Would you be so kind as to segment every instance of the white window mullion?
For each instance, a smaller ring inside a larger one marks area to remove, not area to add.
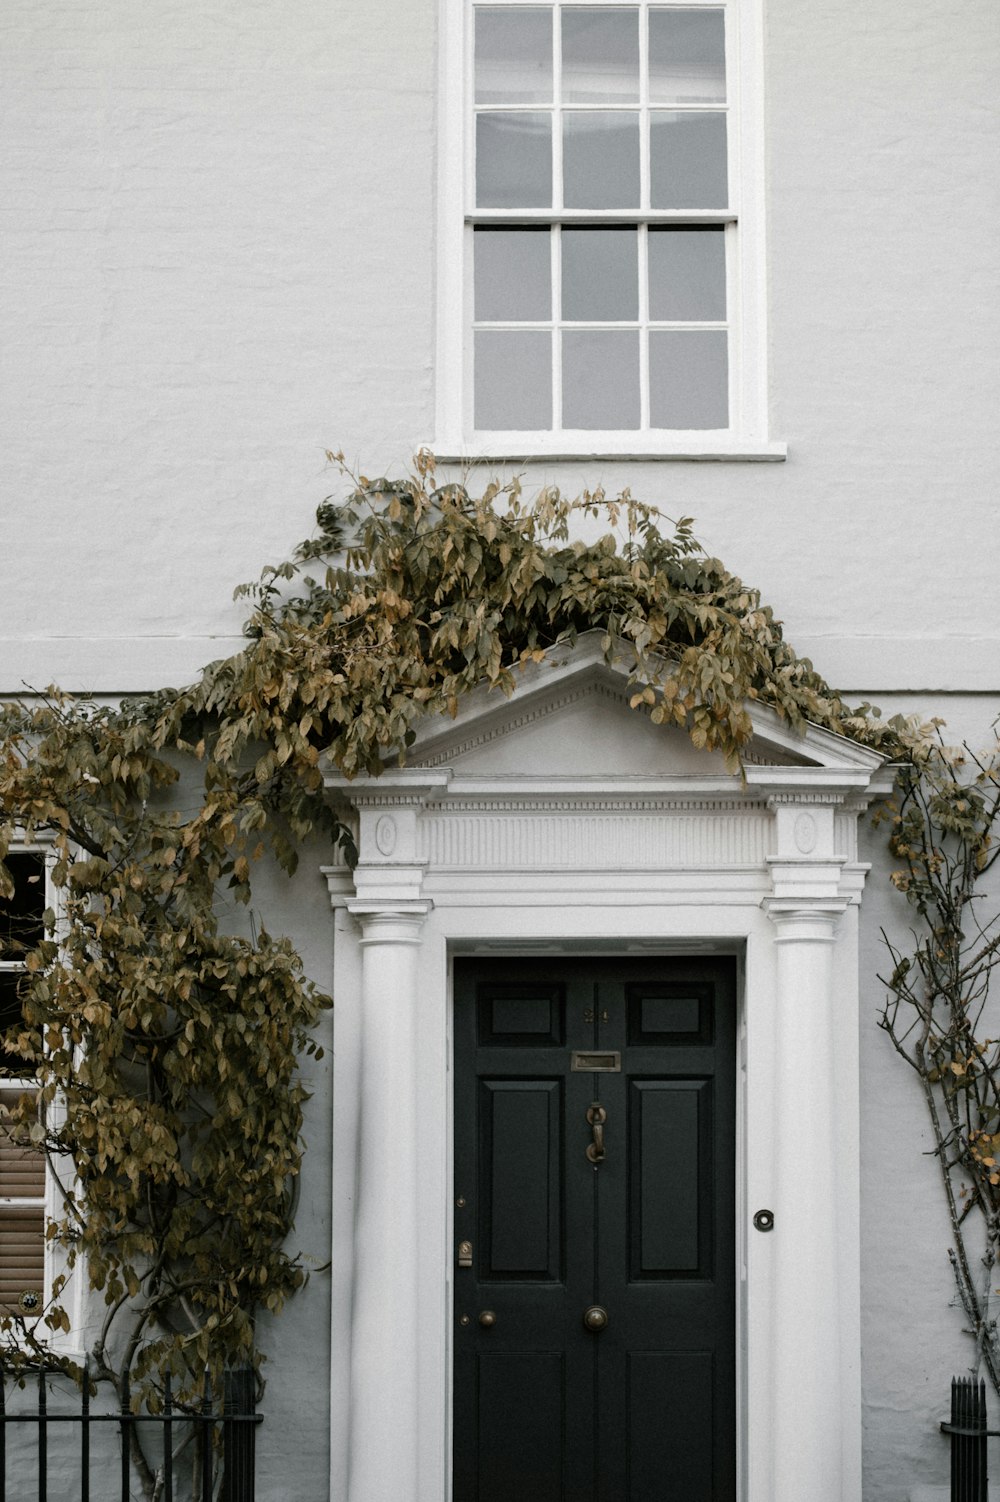
[[[739,255],[740,243],[737,225],[731,222],[724,231],[726,284],[726,317],[730,427],[735,430],[744,430],[748,419],[743,399],[744,377],[742,344],[735,332],[743,327],[739,269]]]
[[[648,219],[643,218],[638,227],[638,285],[640,392],[640,430],[647,431],[650,426],[649,364]],[[639,7],[639,109],[640,131],[640,203],[643,214],[647,216],[650,206],[649,89],[648,4],[644,1]]]
[[[650,203],[649,113],[648,44],[648,5],[644,2],[639,9],[639,90],[640,150],[640,206],[644,213],[649,211]]]
[[[562,269],[561,225],[557,223],[553,227],[551,237],[552,259],[552,306],[553,328],[552,342],[553,398],[553,429],[559,430],[563,427],[562,416]]]
[[[640,428],[647,431],[650,426],[649,369],[649,307],[648,284],[648,224],[640,223],[638,227],[638,302],[639,324],[640,394]]]
[[[552,232],[552,308],[553,326],[552,347],[553,391],[552,426],[555,432],[563,429],[563,345],[562,322],[562,265],[561,224],[555,221]],[[564,202],[563,149],[562,28],[562,6],[556,2],[553,6],[553,191],[553,208],[561,214]]]
[[[563,147],[562,104],[562,44],[561,6],[556,3],[553,7],[553,128],[552,149],[553,173],[553,206],[559,212],[563,207]]]

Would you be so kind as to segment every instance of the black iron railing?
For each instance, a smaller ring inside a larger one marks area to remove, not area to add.
[[[199,1492],[204,1502],[213,1498],[213,1475],[221,1447],[222,1479],[221,1502],[255,1502],[255,1430],[263,1416],[255,1412],[255,1377],[249,1368],[226,1372],[221,1412],[217,1407],[209,1376],[205,1374],[200,1405],[178,1409],[172,1398],[169,1374],[165,1380],[162,1412],[133,1412],[127,1376],[120,1391],[118,1408],[110,1412],[92,1412],[87,1369],[75,1412],[50,1408],[46,1382],[53,1374],[38,1371],[35,1407],[7,1410],[4,1373],[0,1365],[0,1502],[50,1502],[49,1481],[51,1432],[62,1430],[66,1441],[57,1454],[60,1477],[65,1477],[69,1466],[80,1481],[75,1491],[81,1502],[113,1502],[111,1473],[106,1454],[92,1456],[92,1430],[116,1425],[120,1502],[131,1499],[132,1440],[135,1433],[159,1429],[159,1443],[155,1446],[158,1494],[163,1502],[180,1502],[179,1488],[175,1491],[176,1452],[184,1438],[194,1438],[194,1487],[184,1486],[184,1496]],[[11,1457],[8,1434],[19,1427],[36,1430],[37,1442],[30,1449],[19,1445],[16,1457]],[[66,1494],[63,1480],[57,1485],[60,1499]],[[98,1465],[99,1481],[92,1481],[93,1465]],[[75,1461],[66,1454],[75,1448]]]
[[[951,1422],[941,1424],[941,1430],[951,1436],[951,1502],[988,1502],[987,1453],[987,1424],[985,1382],[969,1378],[953,1378],[951,1389]]]

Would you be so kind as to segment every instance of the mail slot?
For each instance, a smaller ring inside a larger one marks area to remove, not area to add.
[[[571,1056],[571,1072],[621,1072],[620,1052],[594,1052],[574,1051]]]

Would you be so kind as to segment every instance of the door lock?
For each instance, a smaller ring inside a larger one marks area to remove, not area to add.
[[[459,1268],[471,1268],[473,1264],[473,1249],[472,1242],[468,1240],[464,1240],[459,1243],[457,1251],[457,1264]]]

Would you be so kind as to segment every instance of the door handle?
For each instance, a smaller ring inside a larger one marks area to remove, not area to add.
[[[586,1155],[589,1161],[595,1165],[605,1159],[604,1133],[604,1125],[607,1119],[606,1109],[598,1102],[594,1102],[587,1111],[586,1118],[592,1129],[592,1140],[586,1148]]]
[[[594,1305],[588,1308],[583,1315],[583,1322],[586,1329],[594,1333],[598,1333],[608,1325],[608,1313],[603,1307]]]

